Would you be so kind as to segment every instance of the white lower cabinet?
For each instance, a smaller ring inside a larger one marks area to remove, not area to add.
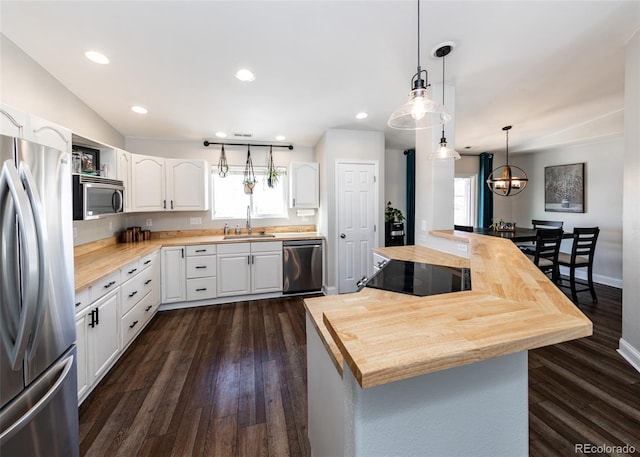
[[[178,246],[176,247],[167,247],[161,249],[162,292],[162,303],[184,302],[186,298],[186,293],[185,274],[186,270],[185,253],[185,246]]]
[[[159,256],[157,252],[139,259],[138,268],[134,276],[121,286],[122,298],[120,329],[121,346],[124,351],[134,338],[144,327],[151,318],[159,306],[159,286],[160,273]]]
[[[86,310],[85,319],[87,332],[88,372],[88,382],[91,384],[103,375],[115,360],[119,353],[118,322],[119,290],[114,290],[95,302]]]
[[[218,280],[218,297],[260,293],[277,292],[282,290],[282,242],[269,242],[243,243],[222,244],[218,246],[218,266],[217,270]]]
[[[87,288],[77,293],[75,301],[76,309],[78,399],[81,403],[155,313],[160,303],[160,267],[159,250],[133,262],[120,269],[105,276]]]
[[[186,261],[186,293],[187,301],[192,301],[206,299],[211,299],[217,297],[217,280],[216,276],[217,268],[217,260],[216,255],[217,249],[217,245],[208,245],[204,246],[187,246],[186,250],[187,254]]]
[[[282,254],[282,242],[262,242],[260,243],[251,243],[251,293],[258,293],[277,292],[282,291],[283,287]]]

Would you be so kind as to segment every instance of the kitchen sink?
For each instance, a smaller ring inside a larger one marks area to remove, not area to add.
[[[261,234],[245,234],[229,235],[225,235],[223,239],[225,240],[236,239],[255,239],[274,238],[276,234],[263,233]]]

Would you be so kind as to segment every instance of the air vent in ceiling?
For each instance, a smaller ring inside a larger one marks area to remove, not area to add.
[[[234,138],[235,137],[244,138],[250,138],[254,135],[250,133],[233,133]]]

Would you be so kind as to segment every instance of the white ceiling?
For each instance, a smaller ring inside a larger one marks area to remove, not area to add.
[[[417,64],[416,1],[49,1],[1,1],[0,5],[1,31],[125,136],[182,139],[211,139],[217,131],[253,133],[253,140],[273,142],[276,134],[284,134],[293,145],[313,146],[328,128],[352,128],[384,131],[387,149],[413,147],[414,133],[392,130],[385,125],[390,113],[406,100]],[[504,149],[503,125],[512,124],[510,151],[518,152],[593,135],[593,125],[602,125],[597,134],[620,134],[624,92],[624,45],[640,26],[640,1],[557,1],[549,2],[427,1],[421,3],[421,63],[429,72],[429,83],[442,83],[442,61],[431,56],[432,48],[445,41],[454,41],[457,47],[446,59],[446,84],[456,87],[455,126],[455,144],[458,151],[475,153]],[[83,55],[88,48],[104,52],[112,62],[106,66],[93,65]],[[241,83],[232,76],[239,67],[251,68],[258,77],[253,83]],[[147,116],[135,115],[128,108],[136,103],[149,109]],[[357,122],[354,116],[361,111],[369,112],[369,118]]]

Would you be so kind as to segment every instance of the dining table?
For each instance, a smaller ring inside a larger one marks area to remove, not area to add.
[[[516,227],[514,230],[506,231],[499,231],[488,228],[474,228],[473,233],[509,239],[515,243],[528,242],[535,242],[536,240],[537,229],[520,227]],[[573,233],[569,232],[563,232],[563,238],[573,238]]]

